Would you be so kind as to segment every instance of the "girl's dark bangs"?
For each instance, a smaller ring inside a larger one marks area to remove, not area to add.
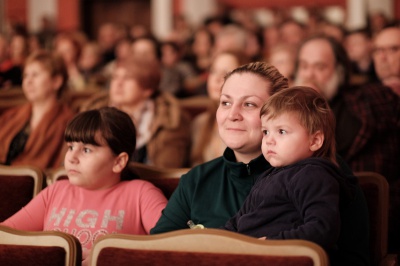
[[[86,144],[90,144],[100,146],[100,145],[96,140],[96,133],[99,132],[101,126],[100,123],[100,118],[98,114],[94,113],[90,116],[88,112],[86,115],[79,115],[74,118],[69,124],[66,129],[65,134],[64,140],[67,142],[81,142]]]

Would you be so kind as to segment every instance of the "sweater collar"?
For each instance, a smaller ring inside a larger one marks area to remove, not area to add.
[[[257,176],[267,170],[272,166],[267,162],[262,154],[252,160],[247,164],[241,162],[237,162],[235,155],[232,149],[226,148],[223,155],[223,158],[226,164],[231,171],[231,176],[241,178]]]

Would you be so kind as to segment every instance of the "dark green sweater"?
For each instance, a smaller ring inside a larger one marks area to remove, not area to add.
[[[187,223],[190,219],[196,224],[200,223],[206,227],[211,228],[218,228],[223,226],[239,209],[247,196],[257,177],[266,170],[270,168],[269,164],[262,155],[247,164],[236,162],[234,154],[231,149],[226,149],[224,156],[195,167],[181,178],[179,185],[170,198],[168,203],[155,227],[151,230],[151,234],[166,232],[179,229],[188,228]]]

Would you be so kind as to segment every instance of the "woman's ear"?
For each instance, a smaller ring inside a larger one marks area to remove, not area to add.
[[[53,88],[56,92],[57,91],[60,89],[63,82],[63,77],[59,75],[56,75],[58,76],[53,77]]]
[[[153,89],[149,88],[145,88],[144,91],[144,98],[148,99],[149,98],[153,95],[154,91]]]
[[[310,150],[314,152],[320,149],[322,146],[324,142],[324,135],[319,129],[318,131],[310,136]]]
[[[114,162],[113,171],[115,173],[121,173],[126,166],[129,160],[129,157],[127,153],[126,152],[122,152],[116,157]]]

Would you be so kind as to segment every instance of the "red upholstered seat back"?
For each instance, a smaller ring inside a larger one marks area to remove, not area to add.
[[[379,201],[377,200],[379,192],[377,186],[373,184],[362,184],[361,186],[365,196],[367,202],[369,213],[370,235],[370,246],[371,254],[370,252],[371,262],[375,265],[379,264],[380,257],[380,253],[379,246],[375,243],[379,243],[380,239],[378,239],[380,232],[380,227],[376,225],[380,225]]]
[[[295,256],[291,257],[283,256],[268,256],[236,254],[230,254],[195,252],[190,252],[168,251],[124,249],[110,248],[105,248],[100,253],[97,266],[102,266],[117,265],[121,266],[126,265],[164,265],[185,266],[189,265],[204,266],[210,266],[214,265],[223,266],[241,265],[252,266],[258,265],[281,266],[313,266],[313,262],[310,257],[302,256]]]
[[[60,247],[31,246],[12,245],[8,245],[0,244],[0,265],[15,266],[29,265],[30,266],[58,266],[65,265],[65,259],[66,253],[64,249]]]
[[[374,172],[354,172],[355,176],[357,176],[361,188],[362,188],[367,204],[369,212],[370,242],[370,247],[371,265],[379,265],[387,255],[388,225],[389,195],[389,186],[384,176]]]
[[[6,176],[0,175],[0,222],[3,221],[18,211],[23,207],[33,198],[33,194],[34,182],[32,178],[28,176]]]

